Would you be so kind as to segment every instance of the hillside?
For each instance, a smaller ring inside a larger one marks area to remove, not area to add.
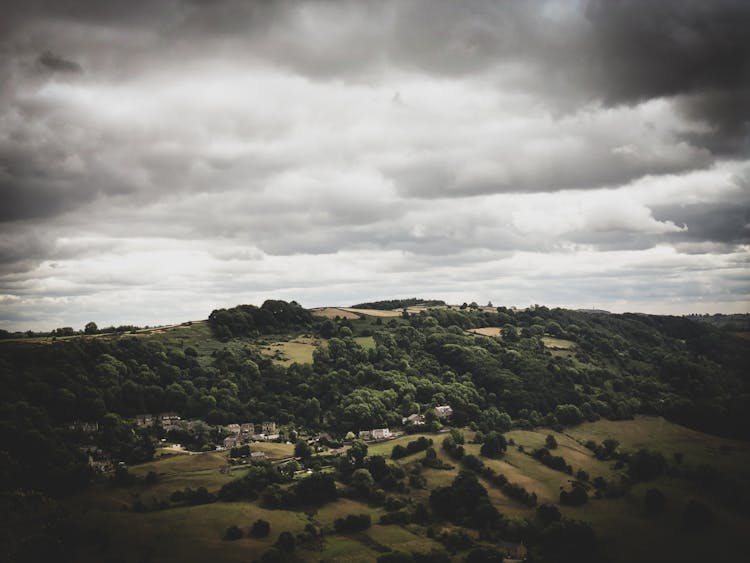
[[[742,531],[747,525],[750,397],[746,366],[750,364],[749,340],[705,323],[677,317],[601,314],[537,307],[527,310],[431,307],[384,317],[378,304],[308,311],[293,302],[269,301],[258,307],[245,305],[212,312],[207,320],[142,331],[0,341],[0,380],[5,390],[0,407],[4,505],[16,515],[3,526],[4,552],[28,561],[38,548],[70,560],[111,560],[201,561],[213,554],[224,561],[296,556],[304,560],[397,560],[390,550],[433,554],[429,560],[487,560],[487,553],[521,545],[537,561],[583,560],[571,545],[590,545],[592,560],[699,560],[721,554],[726,558],[748,547]],[[390,428],[399,438],[363,445],[355,435],[376,428]],[[249,526],[260,518],[272,524],[268,537],[252,537]],[[253,421],[257,427],[235,444],[232,425]],[[369,514],[371,524],[339,524],[335,520],[348,514]],[[666,498],[666,508],[644,504],[645,494],[653,489]],[[328,497],[311,494],[305,480],[318,478]],[[152,425],[143,423],[142,414],[173,413]],[[221,538],[235,524],[246,538],[234,541]],[[424,425],[403,425],[403,417],[423,413]],[[25,539],[32,521],[45,541]],[[437,405],[450,405],[448,419],[435,412]],[[292,532],[294,549],[285,535],[275,547],[282,531]],[[638,546],[626,540],[635,535],[644,539]],[[394,445],[405,449],[391,461]]]

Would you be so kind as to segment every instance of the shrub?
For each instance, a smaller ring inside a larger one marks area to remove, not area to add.
[[[234,525],[226,529],[224,536],[224,540],[231,541],[237,540],[242,538],[244,534],[242,530],[238,526]]]
[[[256,538],[260,538],[267,537],[270,533],[271,526],[269,522],[262,519],[257,519],[253,524],[251,528],[250,534]]]

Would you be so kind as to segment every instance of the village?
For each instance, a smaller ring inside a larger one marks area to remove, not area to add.
[[[199,426],[205,427],[206,423],[201,420],[185,420],[176,412],[136,414],[132,419],[133,428],[151,431],[158,446],[174,452],[181,452],[194,455],[211,451],[221,451],[242,452],[235,456],[243,463],[263,460],[267,457],[263,452],[251,450],[249,444],[261,442],[282,442],[290,445],[292,439],[301,438],[296,431],[282,428],[274,421],[250,422],[235,422],[213,427],[215,434],[222,437],[207,448],[195,451],[168,439],[176,434],[185,435]],[[369,443],[391,440],[412,429],[420,429],[426,426],[428,415],[419,413],[413,413],[402,418],[402,428],[399,432],[388,428],[375,428],[349,432],[339,441],[326,432],[308,436],[305,441],[317,451],[328,449],[330,454],[339,455],[356,439]],[[112,473],[117,467],[126,467],[123,461],[115,459],[97,444],[97,436],[100,432],[100,423],[88,421],[72,421],[65,426],[68,430],[77,434],[81,443],[78,449],[88,456],[88,463],[91,469],[100,474]],[[432,408],[432,419],[448,422],[454,410],[448,405],[439,405]]]

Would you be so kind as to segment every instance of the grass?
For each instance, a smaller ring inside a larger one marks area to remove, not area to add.
[[[322,317],[332,319],[338,318],[349,319],[358,319],[360,315],[350,310],[333,307],[320,307],[322,308],[311,309],[310,312],[313,316]]]
[[[620,421],[601,420],[593,423],[585,423],[567,430],[565,434],[581,442],[592,440],[599,443],[608,438],[614,438],[620,442],[620,449],[635,450],[639,448],[647,448],[659,451],[670,459],[677,452],[684,454],[684,463],[697,464],[709,464],[746,481],[750,480],[750,445],[746,442],[713,436],[672,423],[660,417],[646,416],[637,416],[634,420]]]
[[[575,342],[568,340],[546,336],[541,338],[546,348],[551,349],[565,350],[573,348],[576,346]]]
[[[371,336],[361,336],[359,337],[355,337],[354,339],[360,346],[366,350],[374,349],[376,345],[374,338]]]
[[[503,330],[499,327],[484,327],[482,328],[469,329],[468,332],[480,335],[492,337],[500,337]]]
[[[294,363],[312,363],[314,350],[323,343],[320,339],[301,336],[288,341],[281,341],[273,342],[260,348],[260,352],[265,356],[273,359],[274,363],[287,367]]]

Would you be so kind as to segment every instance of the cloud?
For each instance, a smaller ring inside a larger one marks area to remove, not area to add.
[[[211,308],[277,295],[316,305],[409,294],[522,305],[534,302],[588,307],[591,300],[617,309],[686,310],[697,307],[739,310],[748,306],[744,271],[749,251],[748,138],[748,5],[733,1],[497,2],[487,0],[387,2],[281,1],[153,1],[134,6],[112,1],[89,3],[65,0],[36,3],[9,2],[0,29],[0,292],[4,298],[0,324],[40,328],[81,321],[151,323],[205,315]]]
[[[83,71],[82,66],[73,61],[67,60],[49,51],[46,51],[39,56],[38,61],[42,66],[50,70],[55,71],[73,73],[79,73]]]

